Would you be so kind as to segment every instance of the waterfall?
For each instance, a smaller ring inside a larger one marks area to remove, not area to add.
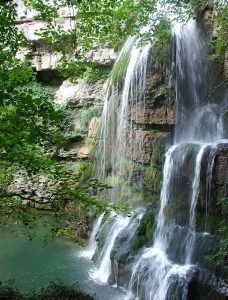
[[[196,257],[197,239],[205,237],[208,233],[197,231],[197,210],[198,200],[201,192],[202,170],[202,165],[207,163],[206,196],[206,215],[208,211],[208,204],[216,150],[219,145],[228,142],[225,138],[223,123],[223,110],[226,103],[222,99],[218,106],[217,101],[205,101],[207,96],[217,81],[215,77],[209,75],[214,65],[208,61],[208,39],[196,21],[190,20],[186,25],[176,26],[174,36],[173,61],[172,65],[175,70],[176,104],[176,122],[173,145],[166,151],[163,172],[163,179],[160,198],[160,205],[156,220],[156,227],[151,241],[132,257],[128,267],[131,271],[127,283],[124,287],[128,290],[127,299],[148,300],[186,300],[189,296],[189,284],[196,273],[201,272]],[[105,181],[109,177],[112,188],[108,197],[113,202],[121,200],[123,186],[131,180],[133,167],[126,164],[126,158],[137,165],[137,153],[143,150],[143,140],[136,144],[132,142],[135,138],[134,131],[138,130],[134,121],[138,113],[137,108],[145,109],[145,88],[149,54],[154,52],[150,45],[139,48],[135,37],[129,37],[123,46],[112,71],[105,100],[98,149],[96,154],[98,159],[95,169],[97,178]],[[102,283],[107,283],[111,273],[111,252],[123,229],[128,227],[129,241],[138,228],[131,229],[129,218],[117,215],[110,228],[99,256],[99,265],[92,277]],[[114,261],[115,282],[118,287],[118,263]],[[176,205],[180,206],[184,216],[179,216],[179,212],[174,209]],[[128,199],[132,201],[131,187],[129,187]],[[213,156],[208,160],[209,153]],[[136,183],[140,185],[140,180]]]
[[[116,111],[118,103],[120,96],[119,86],[119,82],[125,74],[126,70],[128,64],[131,51],[135,41],[135,37],[129,37],[124,44],[117,58],[115,63],[108,83],[107,92],[105,98],[104,105],[101,122],[101,127],[100,131],[99,142],[96,155],[97,161],[95,165],[94,172],[96,177],[100,180],[104,180],[107,173],[107,164],[110,159],[110,153],[114,152],[113,149],[113,141],[115,141],[116,129],[117,124],[116,119]]]
[[[96,250],[97,243],[96,240],[96,236],[100,228],[102,220],[104,216],[104,214],[101,214],[98,219],[94,222],[93,228],[89,241],[88,245],[85,250],[84,250],[79,253],[79,256],[84,257],[91,259],[93,256]]]
[[[207,143],[206,145],[201,146],[199,151],[196,157],[196,160],[194,173],[194,177],[192,185],[192,194],[190,208],[189,228],[189,232],[186,238],[187,238],[186,255],[186,263],[190,263],[192,256],[195,238],[196,224],[196,210],[197,200],[199,195],[200,175],[201,167],[201,163],[205,148],[207,147]]]
[[[167,233],[165,229],[165,224],[166,220],[164,212],[164,210],[169,200],[169,188],[171,180],[171,174],[173,167],[172,153],[174,152],[178,145],[173,145],[167,152],[165,156],[165,162],[163,170],[163,178],[165,178],[162,188],[161,193],[161,203],[159,212],[157,218],[157,226],[155,234],[155,240],[157,245],[159,245],[158,249],[159,248],[163,249],[164,252],[167,246],[166,239]]]
[[[129,217],[124,217],[120,215],[119,215],[117,216],[116,216],[105,242],[103,249],[100,255],[101,259],[100,264],[97,270],[91,274],[91,277],[101,283],[107,283],[109,277],[111,273],[111,263],[110,254],[117,236],[123,228],[127,226],[129,222]]]
[[[166,152],[163,173],[163,183],[161,193],[160,209],[157,218],[157,226],[152,247],[145,248],[142,254],[138,256],[132,270],[132,275],[128,287],[129,292],[128,299],[158,300],[167,299],[188,299],[188,283],[191,273],[194,273],[194,256],[196,236],[196,210],[200,189],[201,167],[203,158],[207,149],[215,149],[218,144],[226,142],[223,138],[222,102],[220,107],[213,103],[205,103],[205,99],[214,81],[208,75],[209,65],[207,61],[207,44],[195,21],[191,20],[187,25],[176,28],[176,100],[177,106],[175,136],[175,144]],[[189,189],[186,216],[188,215],[187,230],[184,236],[178,242],[180,249],[181,257],[176,257],[172,252],[172,245],[176,238],[176,230],[181,227],[176,222],[175,217],[171,219],[166,217],[166,211],[178,197],[182,200],[180,191],[183,187],[178,182],[182,172],[187,168],[191,184]],[[212,178],[212,169],[214,160],[212,159],[209,171]],[[175,257],[176,263],[172,261],[170,257]]]
[[[141,150],[142,144],[139,137],[137,149],[130,144],[134,139],[134,129],[135,127],[133,119],[137,116],[137,109],[145,107],[145,88],[147,64],[151,46],[148,44],[142,48],[138,47],[137,40],[133,37],[129,37],[124,44],[111,73],[102,116],[99,143],[96,154],[97,160],[95,168],[95,175],[98,179],[103,180],[109,178],[109,184],[113,187],[109,196],[110,202],[115,202],[121,200],[121,187],[124,181],[126,184],[131,178],[133,169],[129,161],[136,161],[137,152]],[[131,188],[127,186],[129,194]]]

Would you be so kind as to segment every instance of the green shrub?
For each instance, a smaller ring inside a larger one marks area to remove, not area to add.
[[[107,78],[109,73],[109,70],[104,69],[99,67],[88,67],[85,72],[84,75],[88,82],[93,83],[97,82],[99,80]]]
[[[82,128],[86,128],[89,124],[89,123],[93,117],[97,117],[101,116],[102,111],[103,107],[101,106],[92,106],[87,109],[82,111],[81,116],[80,114],[80,119],[79,126]]]
[[[85,138],[87,133],[87,131],[85,129],[81,128],[77,128],[73,131],[70,131],[65,134],[65,138],[69,141],[72,142],[76,142],[81,140]]]
[[[21,91],[28,92],[32,91],[32,94],[35,96],[42,98],[47,101],[53,101],[54,99],[54,94],[56,89],[52,87],[33,81],[33,82],[22,85],[17,88]]]
[[[64,127],[66,132],[65,136],[68,140],[72,142],[75,141],[75,142],[85,138],[88,132],[88,126],[90,122],[93,117],[98,117],[101,115],[102,111],[102,106],[92,106],[88,108],[83,110],[79,110],[77,109],[73,110],[65,109],[64,112],[66,117],[63,125],[63,129]],[[78,119],[78,123],[74,129],[73,121],[75,118]]]

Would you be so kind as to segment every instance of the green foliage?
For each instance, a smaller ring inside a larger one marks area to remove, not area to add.
[[[90,122],[93,117],[98,117],[101,115],[102,111],[102,106],[98,106],[94,105],[96,106],[91,106],[87,108],[85,108],[81,110],[75,110],[74,112],[70,111],[68,118],[68,127],[65,126],[66,131],[65,136],[65,138],[71,142],[75,141],[79,141],[84,138],[85,138],[88,132],[88,126]],[[77,124],[74,129],[72,125],[74,119],[75,119],[79,120]]]
[[[145,167],[144,172],[144,176],[145,184],[147,185],[148,189],[149,187],[156,191],[159,191],[161,186],[162,178],[162,171],[159,169],[153,166],[147,166],[149,167]]]
[[[151,158],[151,164],[156,166],[160,166],[160,168],[163,164],[164,157],[165,153],[165,145],[164,140],[158,138],[154,147],[153,150]]]
[[[51,282],[48,287],[40,289],[42,290],[40,291],[34,291],[26,294],[22,294],[19,290],[14,287],[12,283],[8,282],[4,284],[0,284],[0,299],[5,300],[58,300],[62,299],[69,300],[75,299],[80,300],[93,300],[93,297],[92,297],[81,292],[79,287],[78,284],[69,285],[65,285],[60,282]]]
[[[40,97],[46,101],[51,102],[55,99],[54,98],[55,88],[54,88],[50,86],[44,85],[35,81],[33,81],[28,83],[27,83],[18,87],[19,90],[27,93],[31,93],[35,97]]]
[[[76,128],[72,131],[66,132],[65,134],[65,138],[70,142],[76,142],[81,140],[85,138],[87,134],[87,130],[83,128]]]
[[[15,24],[15,4],[8,1],[0,4],[0,132],[1,145],[0,150],[0,163],[1,167],[0,178],[0,215],[2,224],[6,224],[11,220],[16,221],[28,228],[32,228],[36,222],[36,217],[29,208],[30,204],[43,207],[48,206],[58,217],[60,223],[52,233],[57,233],[60,228],[65,221],[81,216],[73,216],[73,212],[69,208],[73,203],[77,207],[91,207],[98,211],[102,210],[121,209],[117,205],[113,205],[97,200],[96,194],[107,187],[96,181],[89,181],[81,185],[81,173],[73,173],[57,160],[60,149],[65,148],[66,140],[63,132],[69,125],[71,117],[69,112],[54,105],[53,100],[53,90],[35,82],[35,74],[26,62],[19,61],[16,57],[16,52],[26,41],[18,31]],[[32,187],[25,193],[7,190],[7,186],[14,180],[14,175],[20,173],[25,178],[29,178]],[[38,198],[34,190],[35,183],[39,181],[41,175],[48,178],[48,184],[44,185],[45,199],[45,206],[42,199]],[[100,108],[91,108],[81,116],[81,125],[86,127],[90,119],[100,113]],[[51,8],[46,7],[39,1],[39,8],[45,9],[43,17],[51,18],[56,16]]]
[[[92,106],[87,109],[82,111],[81,115],[80,116],[80,127],[82,128],[86,128],[89,124],[89,123],[93,117],[99,117],[101,115],[102,111],[102,106]]]
[[[140,43],[147,43],[149,42],[156,46],[162,46],[169,42],[171,39],[171,22],[168,18],[164,16],[160,16],[158,19],[160,20],[156,22],[154,22],[153,30],[153,34],[149,31],[146,32],[141,34],[141,39]]]
[[[215,5],[215,11],[216,9],[214,20],[214,26],[216,30],[216,37],[214,41],[212,43],[214,48],[214,52],[211,56],[212,59],[217,59],[221,58],[221,56],[228,48],[228,5],[224,6],[218,3],[220,2],[216,0]]]
[[[147,211],[143,216],[141,220],[140,225],[136,233],[131,241],[131,244],[134,250],[137,250],[143,246],[147,244],[146,243],[152,240],[153,234],[156,227],[156,224],[154,215],[153,211]]]
[[[107,78],[109,73],[109,69],[103,69],[97,66],[92,66],[87,68],[84,74],[85,79],[86,78],[88,82],[93,83],[97,82],[98,80],[105,79]]]

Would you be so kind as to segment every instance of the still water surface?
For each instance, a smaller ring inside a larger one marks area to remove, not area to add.
[[[56,281],[69,284],[78,283],[82,290],[100,300],[120,300],[124,297],[123,292],[111,286],[105,285],[100,285],[93,281],[88,275],[91,269],[94,268],[93,263],[88,259],[79,256],[80,248],[74,243],[61,239],[55,239],[45,245],[42,239],[42,234],[38,233],[39,237],[33,238],[30,242],[26,236],[12,234],[10,230],[0,229],[0,281],[14,280],[14,286],[23,292],[28,292],[33,289],[37,290],[48,285],[52,281]]]

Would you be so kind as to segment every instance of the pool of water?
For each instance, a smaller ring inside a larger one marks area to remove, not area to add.
[[[39,232],[39,237],[33,238],[30,242],[25,235],[12,234],[10,229],[0,229],[0,281],[4,282],[9,280],[13,280],[13,285],[23,292],[28,292],[33,289],[38,290],[49,285],[53,281],[69,284],[78,283],[83,291],[91,295],[96,299],[101,300],[120,300],[124,298],[124,293],[120,290],[114,287],[106,285],[100,285],[92,280],[88,274],[94,266],[90,259],[84,258],[79,255],[81,248],[75,244],[63,239],[54,239],[45,245]]]

